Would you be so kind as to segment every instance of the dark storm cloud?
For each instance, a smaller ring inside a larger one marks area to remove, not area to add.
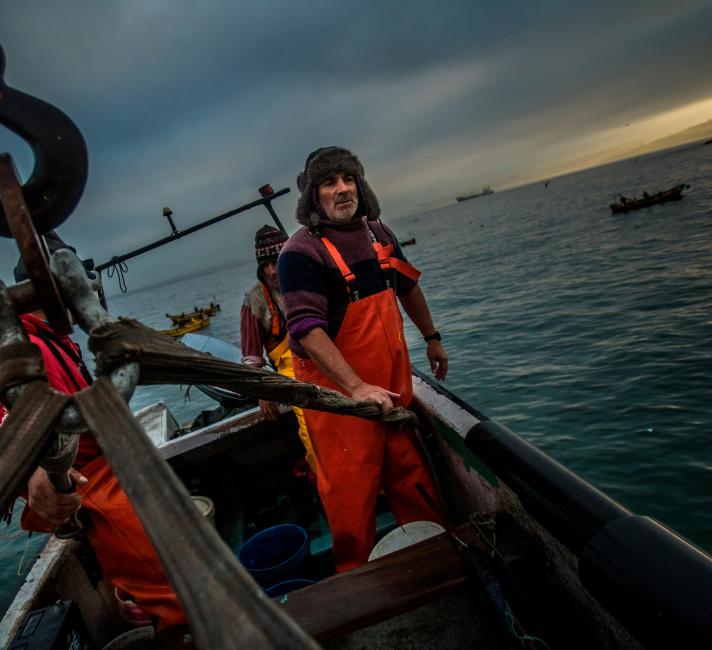
[[[6,49],[8,83],[61,106],[81,126],[91,151],[91,175],[84,199],[62,232],[99,261],[168,233],[160,208],[170,205],[181,228],[255,198],[258,185],[291,186],[307,152],[319,145],[339,142],[356,149],[388,215],[403,215],[425,200],[432,203],[487,182],[502,184],[563,158],[586,153],[575,146],[602,131],[711,96],[712,81],[706,69],[712,53],[708,32],[712,11],[706,2],[573,3],[569,2],[354,2],[342,7],[330,2],[89,2],[0,2],[0,41]],[[178,254],[182,272],[249,255],[253,231],[268,217],[265,211],[216,227],[216,236],[200,238],[200,256],[183,243],[130,266],[138,284],[170,275]],[[9,147],[26,175],[32,164],[26,148],[0,132],[0,151]],[[292,229],[293,193],[275,205]],[[3,242],[3,258],[15,255]]]

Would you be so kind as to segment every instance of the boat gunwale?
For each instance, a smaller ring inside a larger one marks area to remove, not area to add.
[[[70,553],[75,552],[79,542],[72,540],[61,540],[50,534],[48,539],[42,548],[38,557],[33,564],[10,604],[0,620],[0,648],[7,648],[14,638],[34,604],[36,598],[46,589],[48,584],[54,577],[66,561]]]

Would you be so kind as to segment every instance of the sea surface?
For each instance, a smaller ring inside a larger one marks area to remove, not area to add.
[[[712,546],[712,147],[697,144],[603,166],[467,201],[403,219],[389,223],[402,239],[416,236],[417,244],[404,250],[411,261],[424,272],[421,282],[451,361],[445,386],[481,411],[506,425],[633,511],[655,517],[709,552]],[[239,345],[239,312],[244,293],[255,283],[254,262],[248,261],[108,299],[112,313],[138,318],[156,329],[170,326],[164,313],[187,311],[215,300],[223,306],[206,333]],[[195,389],[172,387],[141,387],[131,403],[135,409],[163,398],[181,422],[216,404]],[[21,577],[17,575],[27,536],[18,537],[15,523],[0,544],[0,608],[5,609]],[[607,206],[619,196],[652,193],[684,182],[690,185],[683,200],[614,217]],[[422,340],[410,323],[406,328],[414,366],[428,371]],[[44,541],[34,535],[26,549],[22,575]],[[255,228],[262,224],[263,215],[255,216]]]

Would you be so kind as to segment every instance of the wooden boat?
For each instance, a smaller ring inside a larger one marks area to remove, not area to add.
[[[635,198],[629,199],[625,197],[621,197],[621,199],[618,203],[610,204],[612,214],[625,213],[654,205],[668,202],[681,200],[683,197],[682,193],[684,189],[689,188],[689,185],[681,184],[670,189],[659,192],[653,195],[648,195],[646,191],[641,198]]]
[[[209,306],[205,308],[195,308],[192,312],[177,314],[166,314],[166,317],[170,319],[176,326],[184,325],[195,319],[201,319],[210,317],[216,314],[220,309],[220,304],[211,302]]]
[[[206,317],[195,317],[176,327],[164,330],[160,330],[161,333],[166,334],[172,337],[177,338],[191,332],[202,330],[210,325],[210,319]]]
[[[292,474],[293,462],[302,455],[293,413],[285,407],[278,422],[267,422],[256,408],[174,439],[175,422],[162,404],[139,416],[164,457],[185,483],[214,501],[216,527],[226,544],[235,551],[255,532],[283,521],[297,522],[310,532],[310,557],[302,576],[318,582],[275,599],[310,635],[330,648],[543,648],[566,648],[589,649],[644,647],[621,625],[621,621],[647,647],[711,647],[712,560],[647,518],[636,517],[512,433],[419,373],[414,373],[415,407],[421,422],[421,436],[448,508],[452,530],[387,555],[349,572],[334,575],[328,529],[311,483]],[[94,644],[99,648],[128,628],[119,616],[110,587],[83,561],[78,541],[61,542],[51,537],[0,624],[0,647],[7,647],[29,612],[62,599],[75,602]],[[379,538],[396,525],[385,503],[379,503],[377,521]]]
[[[234,363],[240,363],[242,359],[242,353],[240,349],[233,345],[216,338],[194,333],[188,333],[182,339],[182,344],[191,348]],[[254,399],[217,386],[199,384],[195,387],[212,399],[216,400],[224,407],[230,409],[243,407],[248,403],[254,403]]]

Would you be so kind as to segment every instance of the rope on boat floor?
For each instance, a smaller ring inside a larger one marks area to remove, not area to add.
[[[504,557],[496,546],[496,518],[492,514],[480,511],[471,513],[469,519],[470,523],[476,530],[480,538],[491,550],[491,558],[497,558],[501,567],[505,570],[530,609],[530,605],[521,586],[509,567]],[[529,642],[539,644],[547,650],[552,650],[546,641],[536,636],[527,634],[516,620],[506,600],[504,600],[504,609],[503,613],[508,625],[508,630],[512,637],[518,641],[524,648]]]

